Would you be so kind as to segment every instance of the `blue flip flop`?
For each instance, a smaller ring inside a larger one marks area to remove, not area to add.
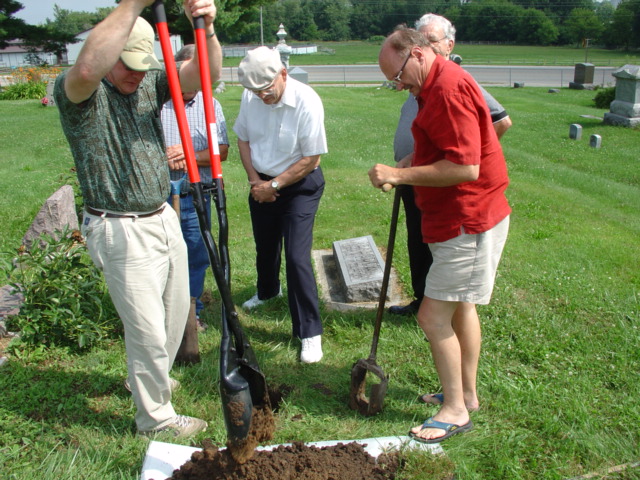
[[[426,404],[435,405],[443,404],[444,402],[444,394],[442,393],[428,394],[427,393],[420,395],[418,398],[419,401]],[[434,398],[440,402],[439,404],[435,404],[430,402],[426,402],[423,398],[427,395],[428,395]]]
[[[441,429],[445,431],[445,435],[431,439],[424,439],[416,436],[413,432],[409,431],[409,436],[416,441],[427,444],[432,444],[439,443],[448,438],[459,433],[467,432],[473,428],[473,424],[471,420],[467,423],[463,425],[459,425],[450,423],[435,421],[432,416],[423,423],[421,430],[429,428]]]

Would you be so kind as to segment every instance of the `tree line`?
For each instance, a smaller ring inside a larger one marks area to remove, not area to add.
[[[390,33],[399,24],[413,25],[422,14],[429,12],[443,15],[453,22],[457,30],[456,41],[461,42],[488,41],[527,45],[599,45],[608,48],[640,49],[640,0],[622,0],[615,8],[609,0],[479,0],[360,0],[216,0],[218,15],[216,22],[219,38],[223,44],[246,43],[273,43],[280,24],[284,24],[288,41],[312,42],[317,41],[376,40]],[[103,19],[112,8],[100,8],[93,12],[69,11],[54,4],[54,18],[38,26],[29,25],[14,16],[24,6],[16,0],[0,0],[0,48],[6,47],[11,40],[21,40],[32,48],[40,48],[59,55],[78,33],[85,31]],[[182,11],[180,0],[165,0],[170,33],[182,35],[184,42],[193,42],[192,29]],[[144,12],[147,19],[153,23],[150,12]]]

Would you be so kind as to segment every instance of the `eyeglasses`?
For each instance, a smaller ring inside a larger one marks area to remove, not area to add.
[[[435,40],[427,39],[427,40],[430,44],[434,44],[439,43],[442,41],[447,39],[446,35],[445,37],[444,35],[443,37],[437,40]]]
[[[392,80],[393,82],[398,83],[402,83],[401,77],[403,73],[403,71],[408,61],[411,57],[411,51],[402,65],[401,69],[399,70],[397,74]]]

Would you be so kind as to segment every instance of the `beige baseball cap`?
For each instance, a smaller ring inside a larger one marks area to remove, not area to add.
[[[238,77],[239,81],[245,88],[253,90],[261,90],[266,88],[271,85],[276,77],[285,67],[281,60],[280,54],[277,50],[262,46],[248,51],[246,55],[239,65],[238,70]]]
[[[163,67],[155,55],[154,48],[155,35],[152,27],[144,18],[138,17],[131,31],[126,44],[120,56],[123,63],[129,68],[136,71],[161,70]]]

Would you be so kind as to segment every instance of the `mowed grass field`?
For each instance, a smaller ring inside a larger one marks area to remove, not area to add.
[[[490,88],[491,93],[508,109],[514,124],[502,141],[512,180],[507,194],[513,209],[510,231],[491,305],[479,308],[484,338],[478,379],[481,409],[472,416],[476,429],[443,443],[445,458],[409,454],[400,478],[515,479],[565,479],[595,473],[594,478],[640,478],[639,468],[625,468],[623,473],[606,473],[615,467],[636,464],[640,458],[640,383],[640,171],[638,164],[639,130],[602,125],[604,111],[593,107],[594,92],[563,89],[552,95],[544,88]],[[0,371],[0,479],[138,479],[148,442],[135,436],[133,403],[121,384],[127,372],[123,344],[117,342],[78,356],[57,349],[40,358],[10,358]],[[373,418],[364,418],[347,407],[350,372],[353,362],[369,353],[375,311],[342,313],[323,308],[325,358],[320,364],[304,366],[297,361],[299,343],[292,339],[286,301],[278,300],[240,317],[270,385],[292,386],[277,416],[274,442],[344,440],[403,434],[437,410],[417,403],[416,394],[440,390],[427,342],[413,319],[385,315],[378,352],[378,362],[391,377],[383,413]],[[379,247],[386,246],[393,196],[371,188],[366,171],[376,162],[392,164],[392,141],[400,107],[408,93],[368,87],[317,87],[325,106],[329,151],[322,163],[327,185],[316,222],[314,249],[330,249],[333,241],[371,234]],[[38,101],[0,102],[0,182],[3,261],[9,262],[28,226],[46,198],[64,183],[75,184],[72,161],[60,128],[56,108],[42,108]],[[210,429],[192,441],[198,446],[205,438],[222,445],[226,439],[218,392],[219,301],[211,274],[206,281],[212,297],[203,317],[212,326],[200,336],[201,364],[175,368],[173,374],[184,385],[174,398],[177,411],[207,419]],[[229,219],[233,298],[238,306],[255,292],[254,253],[247,204],[248,187],[230,129],[232,149],[223,167]],[[402,216],[398,232],[394,265],[402,282],[410,285]],[[232,87],[219,96],[230,128],[237,114],[241,89]],[[569,140],[569,126],[576,122],[583,126],[582,140]],[[589,135],[601,134],[602,148],[590,148]]]

